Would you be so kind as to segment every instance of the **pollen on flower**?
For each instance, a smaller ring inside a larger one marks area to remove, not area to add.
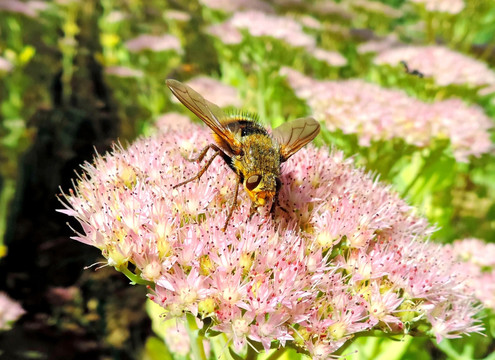
[[[283,166],[279,206],[271,217],[269,206],[250,216],[251,201],[245,191],[240,188],[237,205],[228,227],[222,231],[233,195],[235,175],[222,159],[216,159],[201,179],[173,189],[175,185],[196,174],[201,165],[185,161],[184,152],[194,156],[212,140],[208,130],[189,123],[186,131],[172,128],[153,137],[139,140],[127,148],[117,145],[112,153],[97,157],[93,164],[85,164],[76,188],[62,196],[63,212],[79,221],[81,228],[72,239],[99,248],[110,264],[121,270],[137,269],[135,276],[155,284],[149,287],[150,299],[163,308],[165,319],[192,314],[200,320],[208,319],[212,330],[223,332],[239,352],[252,341],[266,349],[291,343],[315,357],[331,355],[357,333],[372,330],[399,333],[405,328],[417,331],[431,331],[439,339],[481,330],[475,317],[477,299],[464,290],[476,284],[454,260],[453,252],[426,240],[433,230],[425,220],[386,186],[378,182],[369,174],[355,166],[352,159],[345,159],[343,153],[308,146],[293,155]]]

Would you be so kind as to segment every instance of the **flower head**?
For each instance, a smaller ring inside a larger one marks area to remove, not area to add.
[[[245,29],[252,37],[260,37],[265,36],[281,40],[290,45],[297,47],[315,48],[315,39],[311,36],[303,31],[303,26],[295,20],[289,17],[267,14],[261,11],[249,10],[251,11],[237,12],[226,22],[237,29]]]
[[[430,12],[441,12],[453,14],[457,14],[461,12],[464,8],[465,4],[463,0],[410,0],[411,2],[424,5],[426,10]]]
[[[207,100],[221,107],[229,107],[227,106],[237,107],[241,107],[241,101],[237,89],[212,78],[204,76],[199,76],[187,81],[186,84],[199,93],[204,95]],[[173,102],[179,102],[175,98]]]
[[[358,332],[375,329],[397,334],[432,320],[431,331],[441,338],[479,330],[473,315],[476,311],[472,300],[461,291],[463,276],[452,269],[453,258],[441,251],[443,247],[423,241],[432,230],[424,219],[416,216],[410,207],[389,189],[355,166],[338,151],[330,152],[309,146],[296,153],[283,165],[279,198],[280,206],[272,218],[264,207],[250,217],[250,203],[248,195],[240,191],[237,206],[226,232],[221,231],[232,199],[236,176],[222,159],[216,158],[200,180],[175,188],[176,184],[196,174],[202,165],[185,161],[210,142],[209,131],[191,123],[186,129],[164,131],[151,138],[139,140],[127,149],[117,146],[112,153],[86,164],[74,190],[64,196],[65,209],[60,211],[77,219],[82,228],[74,239],[99,248],[109,264],[123,270],[131,262],[143,279],[153,283],[149,297],[162,307],[166,318],[181,317],[188,313],[209,321],[213,330],[224,332],[237,350],[252,342],[258,342],[266,349],[291,342],[321,359],[335,351]],[[441,308],[459,310],[442,317]],[[318,238],[321,232],[326,232],[327,241]],[[440,327],[440,319],[448,324]]]
[[[495,72],[490,69],[487,64],[441,46],[403,46],[382,50],[374,60],[376,64],[382,64],[399,65],[401,61],[405,61],[410,68],[417,69],[426,76],[432,76],[438,85],[445,86],[452,84],[462,84],[480,86],[495,85]]]
[[[161,35],[152,35],[144,34],[136,37],[126,42],[126,46],[130,52],[139,52],[144,50],[148,50],[156,52],[165,51],[174,51],[180,54],[183,52],[180,42],[178,38],[174,36],[169,34]]]
[[[105,68],[104,72],[108,75],[125,78],[130,77],[136,78],[140,78],[144,75],[142,71],[140,70],[122,66],[110,66]]]
[[[298,96],[307,101],[317,119],[323,121],[331,131],[339,129],[348,134],[357,134],[361,146],[369,146],[371,141],[401,138],[407,143],[420,147],[428,146],[434,139],[449,138],[455,158],[459,161],[467,162],[470,155],[479,156],[492,150],[492,146],[488,130],[493,127],[492,121],[478,106],[467,106],[459,99],[450,99],[429,104],[410,97],[404,91],[388,89],[359,80],[329,81],[321,81],[310,78],[292,69],[285,68],[281,71],[288,77],[289,84],[294,88]]]
[[[250,10],[254,10],[266,12],[272,12],[274,11],[272,7],[269,3],[263,1],[257,0],[199,0],[203,5],[212,9],[219,10],[225,12],[231,13],[241,11]]]
[[[25,313],[21,305],[13,300],[4,293],[0,291],[0,330],[9,330],[14,322]]]

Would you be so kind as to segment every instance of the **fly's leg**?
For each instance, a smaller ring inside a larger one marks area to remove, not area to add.
[[[184,156],[185,159],[190,162],[198,162],[202,161],[205,156],[210,148],[211,148],[217,151],[221,151],[220,150],[215,144],[209,144],[203,148],[197,156],[189,159]]]
[[[233,202],[229,210],[226,221],[223,228],[222,229],[223,232],[225,232],[228,225],[228,223],[230,219],[237,204],[237,200],[239,185],[241,181],[241,177],[239,176],[237,176],[237,177]]]
[[[288,212],[284,207],[280,206],[278,198],[280,189],[282,185],[282,184],[279,179],[277,179],[275,196],[274,196],[270,210],[270,213],[272,216],[273,219],[275,215],[275,208],[278,207],[285,212],[288,213]]]
[[[222,150],[215,145],[214,144],[210,144],[204,148],[196,158],[188,160],[191,161],[201,161],[205,156],[207,152],[210,148],[216,150],[215,154],[211,157],[205,165],[205,166],[201,168],[199,172],[194,176],[180,183],[173,186],[174,189],[195,180],[200,178],[212,163],[215,158],[219,155],[223,153]]]

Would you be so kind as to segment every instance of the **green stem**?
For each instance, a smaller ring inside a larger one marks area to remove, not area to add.
[[[132,283],[142,285],[147,285],[151,287],[152,288],[154,288],[154,283],[143,279],[139,276],[130,271],[127,267],[128,266],[121,266],[123,267],[119,267],[116,269],[128,277],[132,282]]]
[[[0,191],[0,214],[2,214],[0,217],[0,258],[2,258],[5,254],[6,256],[7,248],[4,242],[7,226],[7,222],[9,214],[8,210],[11,204],[15,194],[15,185],[16,183],[14,179],[5,177],[3,185]]]
[[[258,354],[253,347],[248,344],[247,352],[245,360],[253,360],[257,358]]]
[[[199,336],[199,330],[196,323],[196,318],[190,312],[186,316],[187,321],[186,322],[186,327],[190,340],[190,344],[194,360],[205,360],[207,359],[203,344],[203,336]]]
[[[222,334],[209,338],[209,340],[215,355],[215,359],[220,360],[233,360],[233,359],[228,350],[228,340],[226,335],[225,334]]]
[[[287,352],[288,348],[280,348],[271,353],[269,357],[264,360],[276,360],[282,356],[283,354]]]

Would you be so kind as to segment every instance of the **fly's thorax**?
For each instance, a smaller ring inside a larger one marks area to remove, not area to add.
[[[278,144],[270,136],[263,134],[253,134],[251,135],[242,137],[242,142],[243,154],[232,157],[233,166],[241,177],[243,181],[243,185],[246,191],[255,205],[263,206],[267,200],[276,195],[278,180],[280,176],[280,150]]]

